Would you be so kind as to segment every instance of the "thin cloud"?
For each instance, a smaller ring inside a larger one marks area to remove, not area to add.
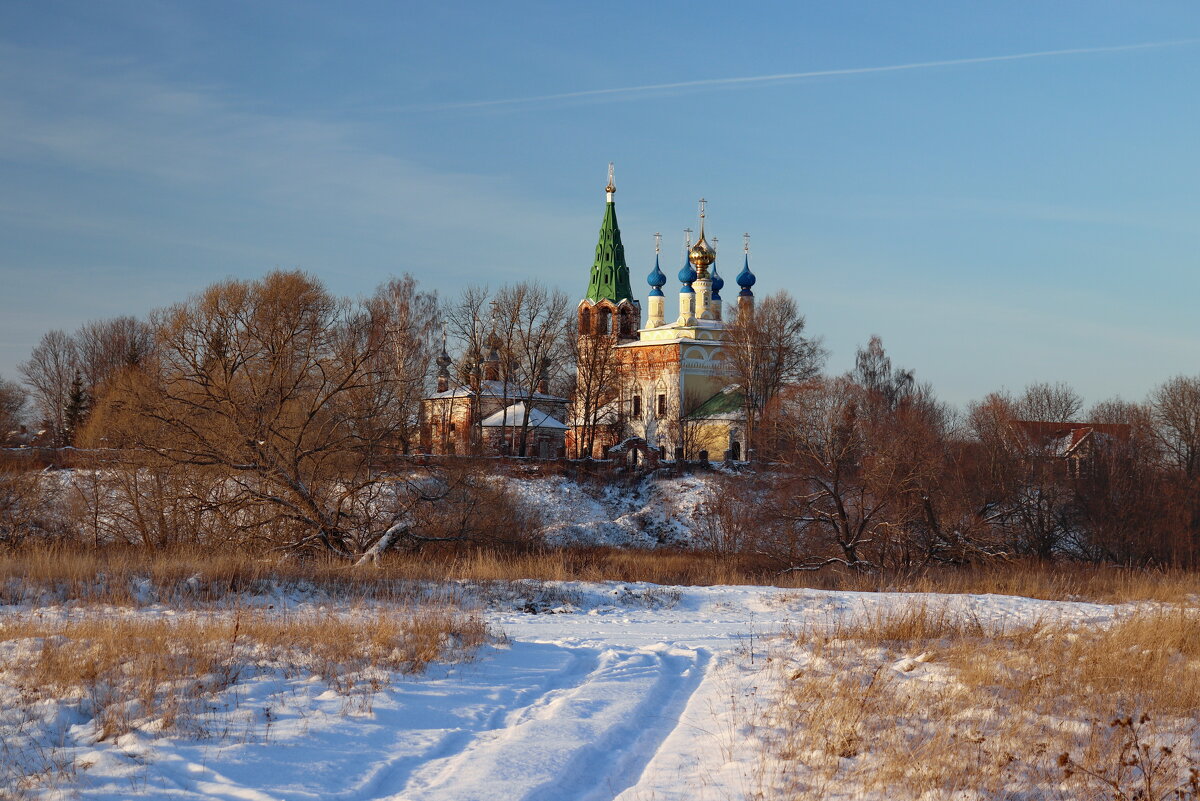
[[[837,69],[726,78],[715,78],[614,88],[597,89],[522,97],[448,103],[409,108],[406,110],[448,110],[482,108],[589,98],[609,97],[616,99],[654,92],[774,83],[803,79],[882,73],[1066,56],[1164,48],[1200,44],[1200,38],[1120,45],[1040,51],[1012,54],[867,67]]]

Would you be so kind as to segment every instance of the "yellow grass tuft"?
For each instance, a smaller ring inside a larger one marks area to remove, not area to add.
[[[834,789],[861,798],[900,799],[949,798],[969,789],[971,798],[1186,799],[1196,759],[1200,689],[1200,620],[1195,609],[1180,607],[1133,613],[1107,627],[1040,622],[1028,627],[995,629],[972,619],[957,620],[943,609],[919,605],[877,614],[826,630],[797,632],[773,656],[782,691],[765,707],[753,728],[761,733],[764,752],[760,770],[764,793],[783,799],[835,798]]]

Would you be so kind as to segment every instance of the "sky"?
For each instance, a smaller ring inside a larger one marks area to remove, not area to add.
[[[720,238],[718,266],[728,279],[740,269],[742,232],[749,232],[758,296],[787,289],[829,351],[829,372],[849,370],[857,347],[879,334],[890,355],[954,405],[1040,381],[1066,381],[1091,402],[1117,396],[1136,401],[1171,375],[1200,373],[1200,153],[1200,8],[1193,2],[1004,2],[562,3],[70,2],[6,3],[0,21],[0,376],[10,378],[45,331],[166,306],[226,277],[254,278],[276,268],[309,270],[340,295],[361,296],[401,272],[450,298],[467,285],[537,280],[577,297],[584,295],[603,211],[607,164],[616,162],[617,210],[636,294],[645,297],[656,232],[663,232],[663,268],[671,277],[682,263],[683,228],[696,228],[697,199],[708,199],[708,232]]]

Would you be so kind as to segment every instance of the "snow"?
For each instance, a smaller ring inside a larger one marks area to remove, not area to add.
[[[0,712],[0,740],[30,748],[60,745],[57,756],[85,765],[44,798],[120,799],[133,798],[301,801],[308,799],[447,801],[655,801],[747,798],[753,786],[754,757],[745,730],[744,705],[768,689],[763,644],[786,627],[834,625],[839,621],[917,604],[976,619],[986,625],[1011,627],[1049,620],[1104,625],[1120,612],[1119,607],[1000,596],[841,592],[753,587],[667,587],[637,583],[519,582],[499,587],[461,587],[462,592],[484,607],[487,622],[507,638],[487,646],[470,661],[432,666],[424,676],[395,676],[375,695],[341,696],[310,675],[265,672],[245,677],[224,693],[201,731],[142,732],[99,743],[80,702],[65,699],[39,706],[41,739]],[[291,615],[350,603],[300,594],[285,598],[271,595],[270,606]],[[101,610],[108,615],[157,616],[189,614],[163,605]],[[85,610],[50,605],[35,610],[48,618],[79,617]],[[9,709],[18,690],[0,674],[0,709]],[[916,673],[924,655],[915,654],[893,668]],[[0,616],[31,613],[35,606],[0,607]]]
[[[685,546],[695,544],[699,527],[693,522],[703,518],[702,509],[718,493],[717,472],[675,476],[663,472],[638,479],[632,486],[615,482],[587,484],[564,477],[528,478],[499,477],[495,480],[504,482],[505,492],[522,510],[536,515],[543,520],[557,521],[543,527],[537,534],[552,546],[579,545],[652,548],[662,546]]]
[[[496,412],[483,420],[480,424],[484,428],[501,427],[520,427],[525,418],[525,404],[522,400]],[[565,430],[569,427],[540,409],[531,408],[529,412],[528,427],[532,429],[544,429]]]

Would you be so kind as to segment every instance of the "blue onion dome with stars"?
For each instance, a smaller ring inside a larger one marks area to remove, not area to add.
[[[666,284],[667,278],[660,268],[658,254],[656,254],[656,259],[653,271],[648,275],[647,282],[651,289],[649,297],[663,297],[662,287]]]
[[[756,277],[751,271],[748,264],[748,253],[745,257],[744,265],[741,271],[736,277],[736,281],[741,289],[740,296],[753,296],[752,289],[751,289],[756,282]]]

